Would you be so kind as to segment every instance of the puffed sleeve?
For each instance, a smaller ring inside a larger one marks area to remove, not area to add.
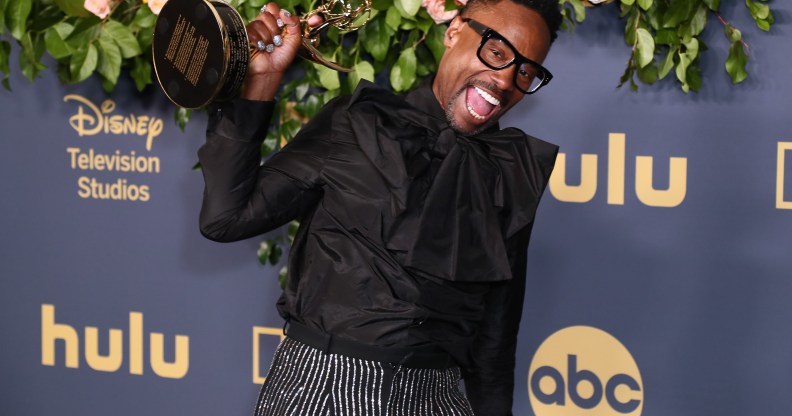
[[[274,111],[275,102],[260,102],[237,99],[219,105],[211,110],[206,135],[206,143],[197,151],[205,182],[205,187],[200,217],[200,231],[206,237],[214,241],[227,242],[245,239],[271,230],[299,217],[316,204],[322,193],[321,173],[324,161],[331,149],[328,135],[301,134],[262,164],[260,148]],[[309,129],[314,132],[322,129]]]
[[[511,415],[514,385],[514,373],[517,338],[522,312],[526,279],[527,249],[531,231],[531,224],[507,240],[507,249],[513,279],[495,283],[487,295],[485,316],[472,347],[474,366],[463,370],[466,391],[476,416],[506,416]]]

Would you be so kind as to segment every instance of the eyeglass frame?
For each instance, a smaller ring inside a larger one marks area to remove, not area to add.
[[[499,70],[507,68],[513,64],[517,65],[517,69],[514,73],[512,83],[519,91],[527,95],[533,94],[551,81],[553,77],[552,73],[540,64],[520,54],[512,44],[502,35],[493,29],[471,18],[462,18],[462,22],[465,23],[478,34],[483,38],[477,50],[477,58],[487,67],[494,70]],[[503,43],[510,48],[514,55],[514,58],[505,64],[500,66],[494,66],[484,60],[481,55],[482,50],[484,46],[491,38],[495,38]],[[517,82],[517,78],[521,63],[526,63],[538,69],[536,76],[544,75],[540,78],[540,82],[533,90],[527,91],[522,89]]]

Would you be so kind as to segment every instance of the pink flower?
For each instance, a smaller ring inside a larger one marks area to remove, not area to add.
[[[144,0],[148,5],[152,12],[156,15],[158,15],[165,4],[168,0]]]
[[[445,11],[445,0],[422,0],[422,5],[427,11],[431,18],[438,24],[445,23],[457,16],[458,12],[457,9]],[[455,4],[462,5],[467,4],[467,0],[455,0]]]
[[[103,19],[107,17],[111,11],[113,3],[113,0],[85,0],[84,4],[84,8],[88,11],[97,16]]]

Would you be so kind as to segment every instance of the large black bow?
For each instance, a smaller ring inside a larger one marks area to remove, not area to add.
[[[512,278],[505,241],[533,220],[538,203],[554,164],[557,146],[529,136],[517,129],[492,129],[474,136],[461,135],[450,128],[441,113],[423,111],[409,102],[417,100],[440,108],[429,87],[413,93],[406,99],[392,94],[370,83],[361,82],[347,107],[353,133],[360,147],[381,174],[388,186],[391,197],[391,214],[383,225],[383,236],[387,248],[403,259],[403,266],[412,272],[427,277],[455,281],[498,281]]]

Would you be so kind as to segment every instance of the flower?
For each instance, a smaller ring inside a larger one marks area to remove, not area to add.
[[[147,3],[152,12],[156,15],[158,15],[165,4],[168,0],[144,0],[145,3]]]
[[[422,0],[422,5],[430,16],[437,24],[446,23],[456,17],[459,11],[457,9],[451,10],[445,10],[445,0]],[[455,3],[459,6],[464,6],[467,2],[467,0],[455,0]]]
[[[102,19],[106,18],[110,14],[114,1],[112,0],[85,0],[84,7],[86,10]]]

